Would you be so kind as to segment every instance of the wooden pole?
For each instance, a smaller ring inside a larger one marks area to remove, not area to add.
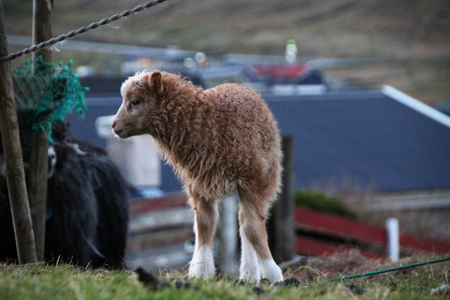
[[[32,132],[30,144],[30,168],[28,178],[28,189],[30,205],[36,243],[37,258],[40,262],[44,259],[45,241],[45,233],[47,194],[48,160],[48,149],[49,145],[47,136],[49,128],[45,128],[43,132],[37,131]],[[33,44],[36,45],[51,38],[51,34],[50,14],[52,9],[50,0],[33,0]],[[47,62],[51,62],[51,53],[47,48],[33,52],[33,60],[42,55],[43,60]],[[38,65],[34,71],[35,74],[41,71],[45,71]]]
[[[282,147],[284,155],[283,164],[283,185],[281,194],[279,199],[275,204],[272,210],[272,215],[268,222],[270,247],[274,258],[278,263],[291,260],[295,255],[295,239],[294,216],[293,187],[293,141],[292,137],[285,136],[282,140]]]
[[[227,274],[232,275],[237,274],[239,267],[237,258],[238,238],[238,201],[237,196],[231,196],[223,199],[220,209],[220,216],[219,220],[220,222],[219,235],[220,239],[219,256],[219,265],[221,270]]]
[[[32,44],[36,45],[47,40],[51,38],[52,36],[50,17],[52,6],[53,1],[49,0],[33,0],[33,21]],[[48,49],[40,49],[40,50],[33,52],[33,59],[42,56],[44,61],[49,62],[51,61],[51,51]]]
[[[10,63],[6,61],[0,61],[0,130],[2,138],[6,171],[8,191],[11,212],[12,216],[19,262],[20,264],[33,263],[37,262],[35,243],[26,187],[21,145],[20,143],[19,124],[15,105]],[[7,46],[6,34],[2,2],[0,1],[0,57],[8,55]]]

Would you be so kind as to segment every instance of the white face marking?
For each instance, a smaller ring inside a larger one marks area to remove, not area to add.
[[[142,130],[139,127],[135,121],[139,119],[139,110],[143,107],[142,99],[127,99],[127,95],[130,96],[128,92],[133,88],[133,84],[141,80],[149,72],[139,72],[129,78],[122,83],[120,90],[123,99],[122,103],[114,117],[112,124],[112,131],[115,136],[121,138],[127,138],[133,135],[143,134]]]
[[[48,178],[50,178],[54,175],[57,159],[55,150],[53,146],[49,146],[48,150],[48,154],[49,168]]]

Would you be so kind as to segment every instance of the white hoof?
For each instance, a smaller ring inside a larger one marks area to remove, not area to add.
[[[272,260],[262,260],[260,261],[262,277],[267,279],[272,283],[284,281],[282,271],[276,263]]]
[[[198,279],[200,278],[209,279],[215,275],[215,269],[213,255],[211,248],[207,246],[202,246],[198,249],[195,249],[193,257],[190,263],[189,272],[188,277]]]
[[[256,258],[255,259],[255,260],[241,263],[240,272],[240,280],[242,280],[250,282],[259,283],[259,282],[261,278],[261,272],[260,267]]]

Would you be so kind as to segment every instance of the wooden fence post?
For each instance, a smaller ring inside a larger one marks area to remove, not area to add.
[[[295,233],[294,214],[293,191],[293,139],[289,135],[282,138],[282,147],[284,155],[283,162],[283,173],[282,175],[283,185],[281,194],[278,200],[274,205],[271,212],[271,218],[269,219],[268,226],[270,247],[274,258],[278,263],[293,259],[295,255]]]
[[[22,151],[19,132],[19,126],[15,103],[10,63],[5,59],[0,62],[0,124],[6,171],[9,198],[17,249],[18,258],[20,264],[32,263],[37,262],[34,236],[27,194],[23,164]],[[8,53],[2,1],[0,0],[0,57],[6,56]]]
[[[49,128],[45,128],[43,132],[33,130],[30,143],[30,169],[28,177],[28,194],[30,205],[36,244],[37,258],[40,262],[44,259],[46,214],[48,165],[48,147],[49,145],[47,136]],[[33,0],[33,44],[36,45],[51,38],[51,30],[50,17],[51,7],[48,0]],[[51,53],[47,48],[33,52],[33,60],[41,55],[45,62],[51,62]],[[34,74],[47,70],[41,70],[39,65],[35,66]]]

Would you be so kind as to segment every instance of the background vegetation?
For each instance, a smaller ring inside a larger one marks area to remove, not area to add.
[[[297,190],[294,194],[294,201],[296,206],[332,214],[346,217],[350,219],[356,220],[358,217],[357,213],[344,203],[340,200],[334,197],[331,197],[321,193],[308,190]]]
[[[339,78],[346,78],[357,83],[370,86],[391,85],[427,103],[433,104],[450,98],[450,51],[450,7],[447,0],[398,0],[394,1],[384,0],[357,1],[353,0],[285,0],[281,1],[263,0],[242,1],[238,0],[213,0],[205,1],[183,0],[169,0],[163,4],[78,37],[74,40],[82,40],[154,47],[164,47],[175,45],[187,50],[255,54],[284,55],[285,44],[288,39],[296,39],[300,58],[374,58],[381,59],[380,63],[362,66],[323,68],[327,75]],[[114,1],[104,0],[84,0],[62,1],[55,0],[52,16],[52,29],[55,36],[99,20],[144,2],[144,0]],[[31,36],[32,0],[3,0],[8,34]],[[65,56],[78,58],[74,65],[108,63],[117,57],[100,58],[96,55],[77,54],[69,51],[54,53],[55,61]]]

